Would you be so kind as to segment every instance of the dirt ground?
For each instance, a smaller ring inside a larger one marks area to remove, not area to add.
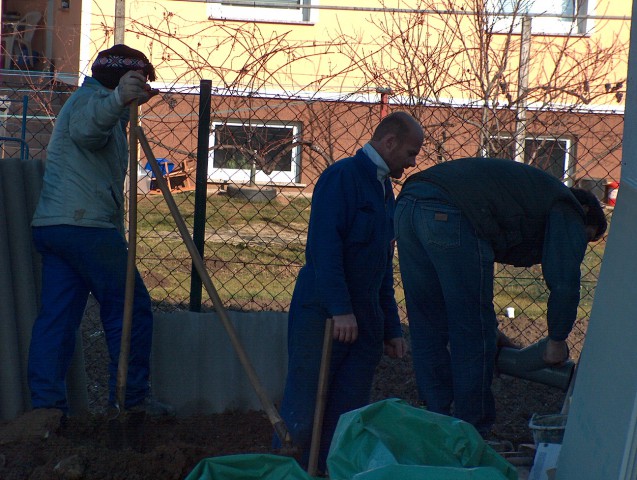
[[[147,419],[142,428],[125,434],[117,431],[102,412],[70,417],[57,429],[55,418],[51,421],[51,426],[38,431],[33,429],[34,420],[27,417],[0,424],[0,480],[51,480],[60,479],[108,480],[183,479],[203,458],[240,453],[269,453],[273,428],[263,412],[229,412],[224,414],[161,420]],[[493,389],[497,404],[498,416],[494,432],[499,439],[511,441],[514,446],[533,442],[532,433],[527,424],[534,413],[559,413],[566,394],[559,389],[503,375],[494,379]],[[400,360],[384,359],[379,366],[372,393],[372,401],[393,397],[401,398],[413,405],[419,405],[410,356]],[[128,438],[130,445],[122,443]]]
[[[36,437],[8,438],[0,433],[0,478],[4,480],[36,480],[65,479],[108,480],[183,479],[203,458],[240,453],[270,453],[272,429],[266,416],[261,412],[230,412],[224,414],[164,420],[147,420],[138,436],[121,434],[111,427],[106,416],[102,414],[71,417],[58,429],[52,429],[46,439],[44,431]],[[554,388],[504,376],[494,380],[494,390],[498,407],[498,419],[495,429],[496,436],[510,441],[516,446],[522,443],[532,443],[532,435],[527,423],[533,413],[555,413],[560,411],[565,394]],[[373,391],[374,400],[390,397],[401,397],[413,404],[417,402],[410,360],[401,361],[384,360],[379,368]],[[7,431],[12,424],[0,425],[0,432]],[[122,440],[134,441],[133,447],[122,445]]]

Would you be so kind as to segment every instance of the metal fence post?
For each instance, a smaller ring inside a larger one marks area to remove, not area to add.
[[[28,155],[27,150],[25,150],[25,145],[27,145],[26,140],[27,114],[29,99],[28,95],[24,95],[23,99],[22,120],[21,133],[20,160],[25,160]]]
[[[199,116],[197,152],[196,178],[193,235],[194,243],[202,258],[204,258],[204,248],[206,213],[209,142],[211,115],[211,80],[200,80],[200,89]],[[202,293],[202,281],[193,264],[191,268],[190,310],[196,312],[201,311]]]

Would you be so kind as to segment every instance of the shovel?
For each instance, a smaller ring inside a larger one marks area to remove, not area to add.
[[[136,268],[137,214],[137,181],[138,147],[137,129],[138,119],[138,101],[133,101],[130,106],[129,147],[129,233],[125,293],[120,350],[117,374],[115,412],[109,420],[109,429],[111,444],[114,448],[124,448],[128,446],[138,448],[142,445],[144,420],[145,414],[143,410],[132,413],[125,413],[125,397],[130,347]]]
[[[257,375],[255,370],[242,345],[235,329],[230,320],[205,266],[202,258],[191,236],[187,226],[176,204],[142,128],[137,126],[137,136],[148,161],[151,166],[157,182],[192,259],[193,265],[202,281],[202,283],[213,302],[216,311],[229,337],[237,355],[262,406],[276,433],[283,443],[282,453],[292,455],[295,450],[292,444],[291,437],[285,423],[269,398]]]
[[[334,322],[333,318],[328,318],[326,321],[319,377],[314,419],[308,463],[308,475],[315,477],[317,474],[318,460],[326,400],[332,349],[333,339]]]

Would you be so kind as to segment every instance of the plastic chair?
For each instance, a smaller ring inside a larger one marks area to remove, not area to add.
[[[22,55],[22,46],[26,49],[28,55],[27,58],[29,63],[33,61],[33,57],[32,40],[38,24],[42,18],[42,14],[37,11],[31,11],[26,14],[17,22],[13,24],[13,30],[2,36],[2,41],[5,45],[4,52],[5,57],[4,68],[10,69],[15,47],[19,47],[19,55]]]
[[[174,170],[174,163],[165,158],[157,158],[157,163],[158,163],[162,173],[165,176],[170,173]],[[145,170],[149,172],[153,180],[156,178],[152,170],[151,166],[148,161],[145,166]]]

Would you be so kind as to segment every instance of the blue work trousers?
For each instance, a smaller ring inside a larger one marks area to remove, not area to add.
[[[122,329],[127,263],[127,245],[123,236],[115,229],[57,225],[33,228],[33,237],[36,248],[42,256],[42,279],[41,310],[33,326],[29,355],[28,376],[33,408],[58,408],[64,411],[68,410],[65,379],[73,355],[77,332],[83,316],[89,293],[93,293],[100,305],[100,314],[109,353],[109,403],[114,404],[116,397],[116,382]],[[152,337],[152,314],[150,296],[138,272],[136,271],[132,329],[126,392],[126,408],[142,403],[148,393],[149,365]]]
[[[442,190],[428,182],[415,182],[405,187],[396,206],[395,227],[401,274],[405,292],[415,373],[420,397],[425,401],[428,409],[434,412],[457,417],[474,425],[481,434],[487,435],[495,420],[495,406],[491,388],[496,351],[496,334],[497,324],[493,303],[494,253],[490,243],[477,237],[473,226]]]
[[[293,301],[290,311],[290,322],[288,332],[288,369],[284,394],[280,410],[283,419],[290,433],[294,445],[301,449],[301,465],[307,469],[311,442],[326,319],[325,311],[315,305],[304,305]],[[383,354],[382,328],[373,332],[359,326],[359,337],[352,345],[333,340],[329,377],[318,460],[318,470],[326,471],[326,462],[332,438],[341,414],[368,405],[375,369]],[[279,449],[281,442],[275,436],[274,447]],[[364,322],[365,317],[359,309],[360,324]]]

